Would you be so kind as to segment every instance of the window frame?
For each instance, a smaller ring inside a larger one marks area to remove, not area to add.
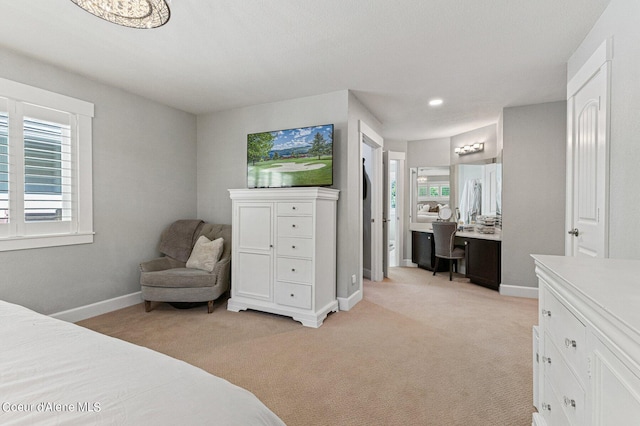
[[[43,229],[37,232],[32,225],[30,230],[26,228],[33,224],[26,221],[23,215],[11,215],[10,223],[0,224],[0,252],[5,251],[93,243],[94,233],[93,229],[92,172],[92,120],[94,116],[94,104],[67,96],[6,79],[0,78],[0,97],[6,98],[10,129],[9,136],[9,151],[15,143],[13,139],[22,135],[22,131],[11,132],[12,126],[22,126],[23,115],[21,105],[29,105],[62,112],[71,115],[77,137],[73,144],[73,149],[76,156],[72,161],[75,171],[72,178],[72,196],[76,204],[73,210],[72,226],[67,230]],[[17,198],[25,199],[23,184],[12,190],[18,194],[10,204]],[[22,155],[18,153],[11,156],[11,161],[20,161]]]

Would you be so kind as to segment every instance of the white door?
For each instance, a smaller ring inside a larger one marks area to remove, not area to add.
[[[567,212],[567,254],[573,256],[608,257],[608,112],[609,62],[605,61],[568,100],[568,122],[569,130],[568,153],[568,177],[571,181],[567,186],[571,210]]]

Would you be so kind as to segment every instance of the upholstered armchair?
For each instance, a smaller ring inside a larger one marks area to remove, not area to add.
[[[181,220],[175,222],[162,232],[159,250],[164,256],[141,263],[140,268],[141,274],[140,278],[142,298],[145,302],[145,309],[148,313],[151,309],[151,302],[208,302],[208,314],[213,311],[213,301],[229,289],[230,285],[231,237],[231,225],[210,224],[197,220]]]

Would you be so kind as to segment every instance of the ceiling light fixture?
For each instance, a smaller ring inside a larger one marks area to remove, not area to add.
[[[429,105],[432,106],[438,106],[443,104],[443,100],[441,99],[433,99],[429,101]]]
[[[86,11],[98,17],[113,23],[131,28],[146,29],[159,27],[165,24],[170,18],[170,11],[166,0],[71,0],[72,2]]]
[[[484,143],[475,143],[471,145],[466,145],[461,147],[457,147],[454,149],[454,153],[458,155],[464,155],[483,151],[484,149]]]

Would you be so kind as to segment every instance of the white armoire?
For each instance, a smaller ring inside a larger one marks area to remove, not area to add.
[[[308,327],[320,327],[329,312],[338,312],[338,302],[336,296],[336,210],[339,190],[309,186],[309,188],[281,188],[229,189],[233,207],[232,230],[231,297],[228,302],[228,310],[236,312],[250,309],[288,316]]]

